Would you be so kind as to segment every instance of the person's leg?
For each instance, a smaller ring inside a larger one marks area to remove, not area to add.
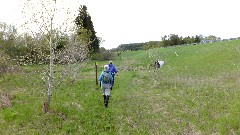
[[[107,84],[105,91],[106,98],[105,101],[105,107],[109,106],[108,105],[108,103],[110,96],[110,84]]]
[[[114,79],[115,79],[113,74],[112,78],[113,76],[112,87],[114,84]]]
[[[105,103],[106,97],[105,93],[105,89],[104,85],[100,86],[102,87],[102,92],[104,100],[104,104]]]
[[[112,75],[113,81],[110,82],[110,89],[111,91],[114,84],[114,75]]]
[[[107,95],[103,95],[104,101],[105,104],[106,96]]]
[[[108,107],[108,103],[109,97],[107,94],[105,102],[105,107]]]

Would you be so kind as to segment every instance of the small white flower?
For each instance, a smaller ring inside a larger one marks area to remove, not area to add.
[[[176,56],[178,56],[178,55],[175,51]]]

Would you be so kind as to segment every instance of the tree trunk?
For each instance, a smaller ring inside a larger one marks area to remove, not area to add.
[[[48,84],[49,82],[48,93],[48,103],[50,104],[52,94],[53,80],[53,69],[54,71],[53,66],[54,66],[53,63],[53,58],[54,52],[53,54],[52,39],[52,23],[53,17],[51,18],[51,22],[50,37],[49,43],[50,51],[50,60],[49,71],[50,69],[49,74],[49,80]]]

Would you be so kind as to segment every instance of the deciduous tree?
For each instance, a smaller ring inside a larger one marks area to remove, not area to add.
[[[79,63],[87,59],[88,49],[87,49],[89,37],[85,34],[81,35],[78,35],[77,32],[81,32],[85,33],[83,29],[76,29],[73,22],[74,18],[69,17],[70,13],[69,9],[63,9],[66,7],[58,7],[57,0],[49,1],[42,0],[38,1],[27,1],[24,6],[25,8],[23,12],[28,20],[24,25],[27,31],[27,33],[31,33],[31,37],[35,39],[41,40],[44,42],[37,42],[38,49],[45,43],[46,43],[49,50],[46,52],[48,57],[46,59],[49,64],[42,74],[43,76],[42,78],[44,82],[47,82],[47,94],[48,96],[47,103],[50,104],[53,88],[56,88],[65,77],[71,75],[72,83],[75,80],[79,70]],[[57,65],[55,64],[56,60],[61,64],[66,65],[66,68],[59,72],[59,74],[54,77],[54,72]],[[43,55],[41,49],[39,49],[35,51],[41,51],[37,55]],[[67,16],[67,17],[62,19],[62,16]],[[30,13],[27,11],[31,11]]]

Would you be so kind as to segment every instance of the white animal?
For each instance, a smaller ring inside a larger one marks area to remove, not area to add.
[[[163,66],[165,62],[163,61],[158,61],[160,65],[161,68]]]

